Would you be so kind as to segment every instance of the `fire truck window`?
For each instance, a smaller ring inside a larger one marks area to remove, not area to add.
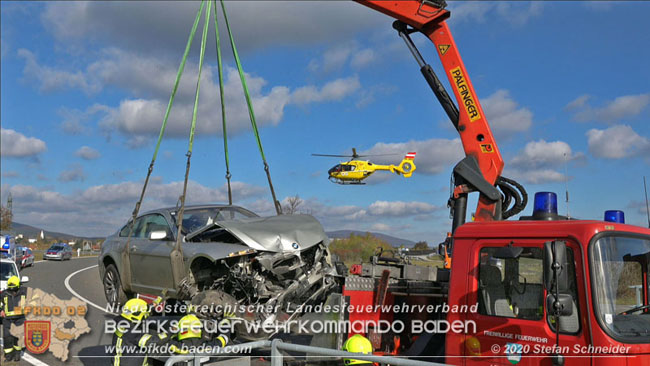
[[[542,259],[542,249],[537,247],[525,247],[519,258],[502,259],[494,256],[499,247],[486,247],[481,250],[480,254],[481,262],[479,268],[479,313],[485,315],[532,320],[539,320],[543,318],[543,293],[542,278],[543,274]]]

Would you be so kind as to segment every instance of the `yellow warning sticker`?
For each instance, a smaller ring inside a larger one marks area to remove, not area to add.
[[[455,87],[456,87],[461,98],[465,109],[469,117],[471,122],[481,118],[476,103],[476,98],[472,94],[467,84],[466,80],[460,67],[456,67],[450,71],[453,78]]]
[[[439,45],[438,47],[441,54],[442,55],[443,55],[447,52],[450,47],[450,45]]]
[[[494,153],[494,150],[492,144],[480,144],[481,151],[484,153]]]

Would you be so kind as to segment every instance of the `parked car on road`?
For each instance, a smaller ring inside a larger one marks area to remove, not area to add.
[[[57,244],[53,244],[50,248],[46,250],[43,256],[43,260],[60,260],[62,261],[67,259],[68,260],[72,258],[72,251],[71,247],[67,244],[63,243],[59,243]]]
[[[10,277],[15,276],[20,277],[18,269],[15,262],[9,259],[0,259],[0,292],[4,291],[7,287],[7,281]],[[30,280],[26,275],[21,278],[21,284],[26,283]]]
[[[16,251],[16,263],[20,269],[22,269],[26,267],[31,266],[34,264],[34,255],[31,249],[26,247],[19,247]]]
[[[322,299],[335,284],[331,276],[335,271],[331,263],[327,237],[321,224],[311,215],[285,215],[261,217],[241,207],[228,205],[186,206],[183,217],[182,233],[178,233],[177,208],[167,208],[146,212],[135,220],[130,239],[131,221],[105,240],[98,260],[100,275],[108,304],[124,304],[127,298],[136,294],[161,295],[164,291],[168,298],[191,301],[197,304],[267,304],[269,309],[280,309]],[[177,235],[181,235],[184,268],[179,281],[174,279],[172,252],[175,247]],[[274,320],[277,314],[273,311],[267,314],[255,314],[262,320]]]

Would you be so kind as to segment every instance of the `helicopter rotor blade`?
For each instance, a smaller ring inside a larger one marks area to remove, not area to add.
[[[313,156],[330,157],[353,157],[350,155],[343,155],[325,154],[310,154]]]

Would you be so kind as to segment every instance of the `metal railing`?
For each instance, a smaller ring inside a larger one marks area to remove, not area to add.
[[[341,359],[346,358],[374,362],[380,364],[387,364],[399,366],[447,366],[443,364],[413,360],[401,357],[387,356],[378,356],[359,353],[354,353],[327,348],[317,347],[286,343],[278,339],[271,341],[259,341],[239,344],[240,349],[271,349],[271,366],[283,366],[284,356],[281,351],[289,351],[303,353],[313,356],[330,357],[334,359]],[[190,363],[194,366],[199,366],[203,363],[208,361],[211,357],[226,353],[218,351],[210,354],[206,354],[185,356],[172,356],[165,362],[165,366],[171,366],[181,362]]]

